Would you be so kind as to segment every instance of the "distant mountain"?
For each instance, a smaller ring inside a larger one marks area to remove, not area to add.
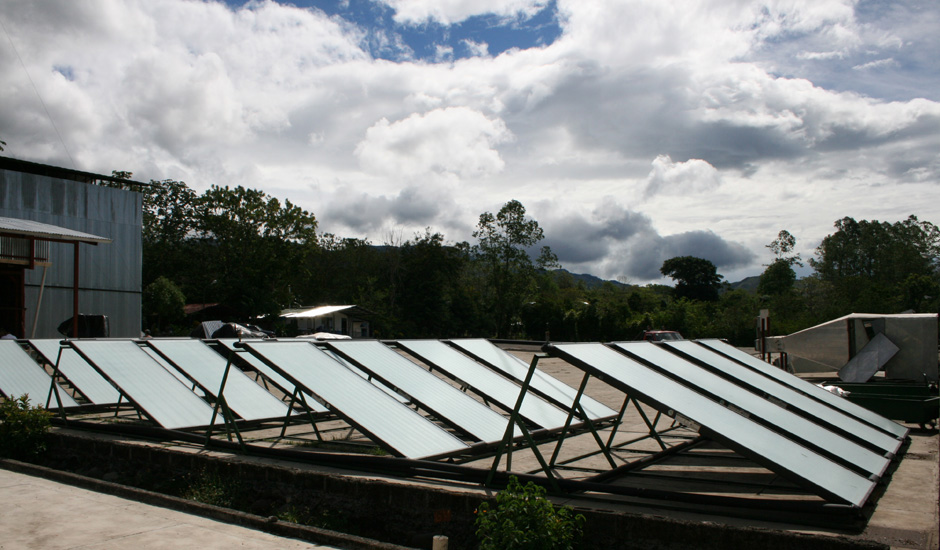
[[[615,280],[606,280],[590,274],[580,274],[572,273],[562,268],[560,268],[553,271],[556,276],[555,278],[569,276],[573,279],[575,283],[583,283],[586,288],[591,289],[601,286],[605,283],[610,283],[618,287],[630,287],[631,285],[622,283]]]
[[[731,290],[739,290],[737,289],[745,290],[751,292],[756,292],[760,281],[760,276],[751,276],[737,282],[729,284]]]

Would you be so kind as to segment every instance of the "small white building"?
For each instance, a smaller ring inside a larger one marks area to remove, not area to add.
[[[352,338],[370,338],[372,333],[368,318],[372,316],[371,312],[354,305],[327,306],[307,307],[282,311],[280,317],[290,323],[295,324],[297,331],[301,334],[325,333],[348,336]]]

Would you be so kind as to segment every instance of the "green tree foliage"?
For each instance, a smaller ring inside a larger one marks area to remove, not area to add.
[[[660,270],[663,275],[676,281],[675,293],[678,298],[687,298],[695,300],[714,301],[718,300],[720,285],[722,278],[717,272],[716,266],[708,260],[691,256],[683,256],[669,259],[664,262]]]
[[[18,460],[34,460],[46,450],[46,435],[50,426],[51,413],[40,407],[30,407],[28,394],[16,398],[11,397],[0,402],[0,457],[11,458]]]
[[[152,329],[159,333],[163,331],[167,326],[181,322],[184,316],[185,296],[176,284],[164,276],[160,276],[156,280],[145,287],[142,296],[142,308],[152,316]]]
[[[496,215],[486,212],[480,215],[476,230],[472,236],[480,241],[473,248],[474,263],[483,282],[480,289],[484,300],[484,312],[492,321],[495,336],[508,337],[519,317],[523,305],[531,300],[535,286],[535,280],[539,270],[557,266],[557,258],[548,247],[543,247],[535,262],[530,257],[528,251],[544,238],[544,233],[537,221],[526,217],[525,207],[518,201],[513,200],[506,203]]]
[[[163,276],[175,284],[184,294],[197,303],[223,303],[236,312],[237,321],[265,314],[274,314],[293,301],[292,289],[304,285],[308,257],[317,246],[316,228],[318,223],[313,215],[287,201],[282,202],[260,191],[243,188],[212,187],[200,197],[182,181],[152,181],[144,191],[143,209],[144,283],[146,288]],[[145,308],[145,317],[158,314]]]
[[[803,265],[799,254],[791,254],[797,240],[787,230],[781,230],[777,238],[767,246],[775,255],[774,261],[769,264],[761,276],[757,292],[762,295],[777,296],[791,292],[796,281],[796,274],[793,268],[794,265]]]
[[[911,294],[930,290],[932,286],[927,280],[936,282],[940,276],[940,230],[930,222],[921,222],[913,215],[904,220],[893,224],[879,221],[857,221],[847,216],[835,222],[836,232],[824,238],[810,262],[826,292],[830,316],[854,312],[889,313],[898,312],[908,306],[935,307],[935,296],[931,299]]]
[[[481,550],[517,550],[528,549],[535,550],[572,549],[581,538],[585,519],[583,515],[573,513],[570,507],[555,508],[545,496],[545,489],[530,482],[523,486],[515,476],[511,476],[508,487],[497,494],[495,506],[483,502],[475,512],[476,516],[475,524]]]

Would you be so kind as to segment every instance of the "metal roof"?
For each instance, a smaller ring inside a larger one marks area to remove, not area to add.
[[[282,317],[295,318],[310,318],[323,316],[355,307],[352,305],[341,305],[339,306],[321,306],[309,309],[295,311],[281,315]]]
[[[53,225],[34,221],[14,218],[0,217],[0,233],[47,240],[71,242],[80,242],[92,244],[105,243],[112,243],[111,239]]]

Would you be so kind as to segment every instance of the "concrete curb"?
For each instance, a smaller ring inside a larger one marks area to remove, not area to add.
[[[9,459],[0,458],[0,468],[123,498],[199,516],[261,531],[278,536],[294,538],[317,544],[352,550],[415,550],[415,549],[324,529],[282,521],[273,517],[264,517],[145,490]]]

